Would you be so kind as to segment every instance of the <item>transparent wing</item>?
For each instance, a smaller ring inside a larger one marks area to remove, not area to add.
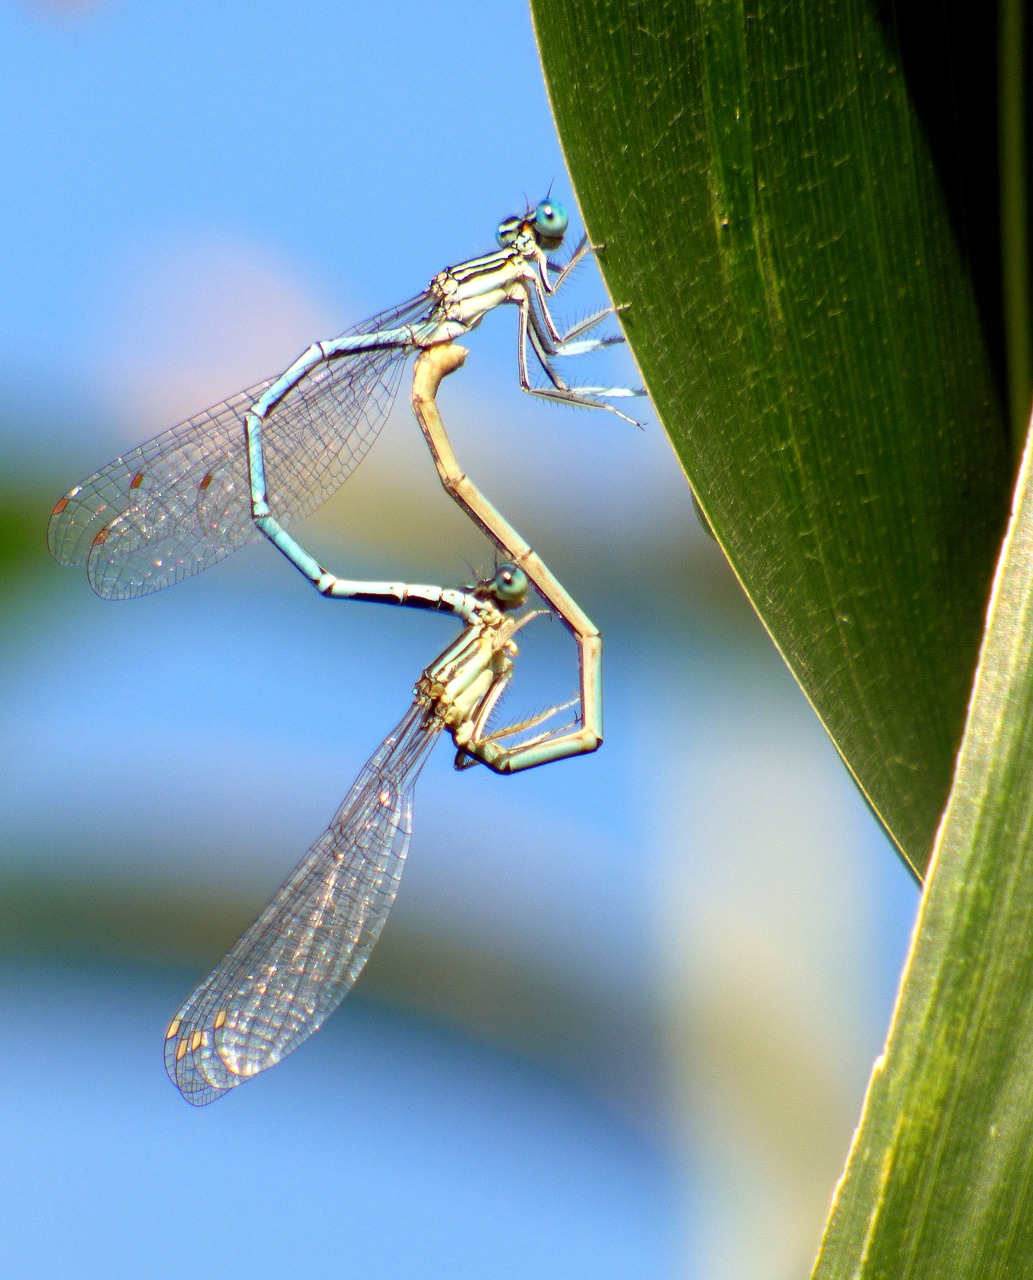
[[[50,550],[62,565],[86,565],[92,588],[105,598],[127,598],[155,591],[203,570],[260,535],[251,521],[249,476],[244,428],[245,414],[274,379],[268,379],[181,423],[110,463],[65,495],[55,506],[49,529]],[[263,430],[268,499],[280,523],[287,526],[306,517],[344,482],[365,455],[380,429],[396,393],[402,362],[413,347],[400,343],[345,354],[310,370],[270,413]],[[426,293],[372,319],[341,336],[365,335],[427,322],[434,300]]]
[[[396,896],[411,833],[413,786],[443,722],[416,702],[366,765],[323,836],[316,842],[253,925],[182,1006],[168,1028],[164,1060],[170,1077],[190,1103],[201,1106],[282,1059],[323,1024],[349,991],[369,957]]]

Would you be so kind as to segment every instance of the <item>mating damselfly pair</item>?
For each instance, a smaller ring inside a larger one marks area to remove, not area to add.
[[[333,820],[252,927],[181,1008],[170,1025],[165,1055],[169,1074],[189,1101],[203,1104],[278,1061],[314,1031],[342,1000],[363,967],[395,896],[411,830],[412,789],[421,764],[442,729],[452,733],[459,767],[480,762],[499,772],[513,772],[595,749],[601,741],[600,634],[536,555],[459,469],[436,407],[437,385],[466,355],[455,343],[501,304],[516,305],[518,313],[517,373],[523,390],[553,401],[621,413],[608,400],[642,393],[625,388],[567,385],[553,363],[622,341],[618,336],[588,337],[615,309],[601,309],[562,334],[547,301],[591,250],[585,238],[562,267],[547,257],[563,243],[569,220],[560,202],[548,199],[499,225],[497,250],[443,270],[415,298],[329,341],[315,343],[279,377],[261,382],[156,437],[95,473],[57,502],[50,524],[50,547],[60,563],[85,566],[95,592],[112,600],[140,596],[191,576],[263,535],[327,598],[372,601],[450,613],[465,624],[461,635],[424,671],[408,714],[372,757]],[[492,577],[467,589],[347,579],[325,570],[287,531],[339,488],[363,458],[381,429],[409,355],[417,355],[412,402],[446,489],[509,557]],[[520,611],[532,584],[574,635],[579,647],[580,693],[571,723],[549,728],[564,706],[492,733],[487,722],[512,674],[516,632],[541,611]],[[528,351],[546,376],[546,386],[531,384]]]

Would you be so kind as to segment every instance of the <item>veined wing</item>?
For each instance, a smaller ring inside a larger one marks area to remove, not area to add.
[[[49,530],[50,550],[61,564],[86,565],[93,590],[105,598],[127,598],[155,591],[201,571],[261,535],[251,521],[249,472],[244,427],[246,413],[274,380],[270,378],[177,425],[110,463],[70,491],[55,507]],[[277,519],[286,527],[308,516],[346,480],[374,442],[395,396],[403,359],[413,348],[396,342],[343,354],[310,370],[277,404],[262,426],[268,499]],[[373,334],[425,322],[434,300],[425,293],[352,329],[346,336]]]
[[[367,763],[324,835],[316,842],[253,925],[181,1007],[169,1027],[165,1049],[166,1071],[188,1101],[201,1106],[279,1061],[322,1025],[352,987],[374,947],[396,896],[411,834],[413,790],[418,773],[441,728],[442,721],[417,702]]]

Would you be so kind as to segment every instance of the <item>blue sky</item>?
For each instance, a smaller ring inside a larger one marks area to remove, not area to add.
[[[6,154],[0,225],[6,300],[0,320],[5,359],[36,372],[55,365],[51,343],[60,342],[62,378],[77,378],[96,350],[96,327],[110,307],[112,286],[136,255],[165,241],[220,240],[283,258],[314,295],[353,318],[407,297],[441,266],[490,245],[497,220],[564,177],[537,65],[527,9],[522,3],[364,6],[189,3],[172,11],[150,3],[82,5],[6,5],[0,24],[6,62],[0,105]],[[242,307],[261,306],[261,298],[238,299]]]

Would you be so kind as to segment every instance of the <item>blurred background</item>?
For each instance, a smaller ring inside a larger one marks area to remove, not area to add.
[[[787,1278],[806,1274],[889,1016],[918,894],[692,512],[688,489],[646,401],[641,432],[614,417],[532,402],[516,385],[514,315],[489,316],[439,402],[462,464],[553,568],[606,634],[606,747],[596,755],[510,779],[453,770],[441,747],[417,787],[415,832],[400,900],[359,988],[325,1030],[279,1068],[200,1113],[182,1102],[162,1070],[162,1036],[169,1016],[324,828],[361,765],[409,704],[414,680],[455,631],[445,619],[321,600],[266,545],[250,547],[206,574],[142,601],[108,604],[46,555],[46,522],[56,497],[113,456],[192,412],[286,366],[303,348],[417,292],[439,268],[493,247],[496,222],[550,190],[573,206],[524,3],[314,3],[12,0],[1,8],[3,181],[0,191],[0,593],[0,1246],[9,1276],[276,1276],[345,1268],[392,1275]],[[455,584],[490,569],[493,555],[439,489],[402,385],[400,405],[359,473],[304,529],[304,542],[337,571]],[[539,706],[575,684],[567,648],[528,644],[511,708]],[[568,323],[604,302],[603,284],[590,263],[556,304]],[[577,362],[578,380],[636,383],[627,352]]]

